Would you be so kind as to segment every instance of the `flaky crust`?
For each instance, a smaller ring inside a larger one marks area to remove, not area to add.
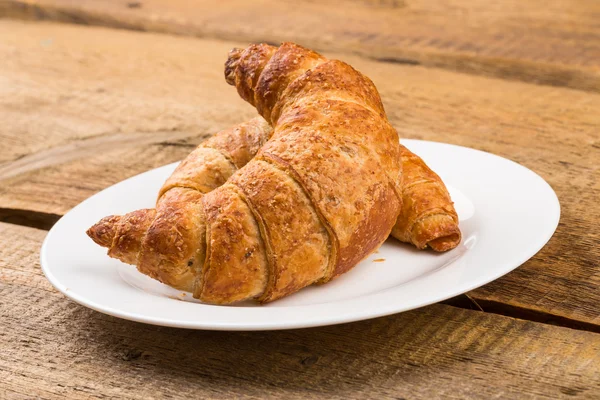
[[[161,188],[155,209],[138,210],[122,216],[110,216],[103,219],[88,230],[87,234],[98,244],[109,249],[107,254],[126,263],[136,265],[142,273],[176,288],[192,292],[198,297],[208,302],[214,302],[212,292],[222,290],[219,279],[204,281],[204,274],[214,275],[226,261],[216,250],[227,247],[216,245],[208,248],[216,251],[207,253],[207,244],[226,243],[227,238],[224,234],[215,239],[207,235],[211,223],[214,232],[221,232],[229,220],[223,223],[222,218],[232,218],[228,213],[207,212],[210,208],[202,201],[205,194],[223,185],[236,170],[247,164],[272,134],[272,128],[263,118],[257,117],[251,120],[220,132],[198,146],[176,169]],[[252,268],[260,270],[255,277],[239,278],[253,281],[252,285],[237,285],[227,296],[242,298],[257,296],[263,292],[266,282],[266,263],[251,257],[247,262],[259,263]],[[263,246],[259,233],[252,234],[248,221],[241,220],[236,226],[243,226],[253,240],[249,240],[253,246]],[[247,213],[248,207],[244,208],[230,196],[231,205]],[[222,201],[223,195],[210,201]],[[251,215],[252,224],[256,225]],[[239,210],[234,216],[240,215]]]
[[[207,220],[207,256],[203,271],[200,275],[193,296],[209,303],[229,303],[259,296],[265,291],[269,277],[268,263],[260,229],[244,197],[235,185],[228,183],[222,187],[208,194],[203,204]]]
[[[460,243],[461,237],[458,217],[447,189],[439,176],[428,167],[422,159],[401,145],[401,158],[403,166],[402,185],[403,207],[396,223],[392,231],[392,236],[402,241],[411,243],[422,250],[428,246],[439,252],[446,251],[454,248]]]
[[[159,191],[159,199],[170,189],[176,187],[186,187],[194,189],[202,193],[207,193],[224,184],[235,171],[248,163],[269,138],[272,133],[272,128],[263,118],[257,117],[247,122],[219,132],[201,144],[181,162]]]
[[[402,210],[392,231],[392,236],[404,242],[410,243],[421,249],[429,247],[436,251],[447,251],[453,249],[460,243],[461,233],[459,228],[457,215],[448,191],[438,175],[427,166],[423,160],[404,146],[400,145],[401,154],[400,159],[403,171],[403,179],[398,181],[403,198]],[[220,132],[206,142],[207,146],[223,149],[229,153],[236,155],[235,160],[236,167],[240,168],[253,159],[258,151],[272,134],[272,127],[258,116],[251,124],[252,130],[245,125]],[[360,122],[353,124],[364,131],[376,131],[367,118],[360,118]],[[214,141],[225,144],[217,147],[209,144]],[[280,159],[277,162],[285,169],[287,164]],[[290,96],[294,94],[294,90],[288,88],[286,93]],[[196,177],[203,185],[203,176]],[[187,158],[196,157],[193,151]],[[356,115],[366,111],[358,109]],[[268,154],[263,154],[262,158],[269,158]],[[295,83],[290,87],[294,88],[299,85]],[[240,152],[244,157],[237,156]],[[247,143],[254,143],[250,147]],[[327,90],[333,87],[329,86]]]
[[[329,60],[314,52],[291,43],[284,43],[279,48],[263,44],[232,51],[226,64],[225,75],[228,82],[236,86],[241,96],[256,107],[273,128],[272,136],[263,146],[259,145],[261,135],[257,135],[256,146],[238,154],[223,137],[199,148],[180,165],[161,190],[159,201],[153,218],[143,218],[151,221],[144,233],[140,223],[136,230],[141,246],[137,256],[120,254],[121,259],[136,260],[141,271],[169,285],[193,291],[195,297],[207,302],[225,304],[253,297],[264,303],[288,295],[315,282],[325,282],[351,268],[377,248],[388,236],[400,211],[402,196],[398,183],[401,172],[397,134],[387,120],[379,95],[372,82],[353,68],[339,61]],[[103,245],[108,234],[128,234],[103,225],[118,223],[130,217],[104,219],[90,230],[90,236]],[[261,147],[254,159],[238,169],[256,147]]]
[[[304,188],[323,224],[329,230],[331,243],[336,247],[334,254],[336,261],[325,280],[347,271],[384,241],[399,212],[400,198],[397,180],[400,171],[397,135],[387,120],[378,93],[370,80],[348,65],[336,60],[327,60],[317,54],[290,43],[284,43],[273,55],[267,66],[257,65],[257,58],[251,56],[252,48],[240,53],[236,66],[230,64],[228,68],[236,68],[235,83],[238,88],[243,87],[242,96],[257,107],[259,111],[276,128],[273,136],[259,152],[257,157],[278,164]],[[256,70],[263,71],[253,90],[246,89],[245,76]]]
[[[330,246],[328,233],[322,224],[303,188],[288,174],[275,164],[256,159],[246,167],[243,174],[237,174],[231,178],[231,183],[239,187],[252,207],[256,220],[261,228],[264,240],[268,247],[266,253],[269,258],[269,280],[265,291],[259,299],[264,302],[273,300],[300,289],[322,278],[328,270]]]
[[[204,215],[201,211],[201,205],[202,193],[192,189],[176,187],[168,191],[158,202],[156,208],[156,214],[141,243],[141,250],[138,255],[137,266],[139,271],[179,290],[193,291],[194,271],[198,264],[202,263],[204,258],[203,246],[197,246],[204,241],[205,224]]]

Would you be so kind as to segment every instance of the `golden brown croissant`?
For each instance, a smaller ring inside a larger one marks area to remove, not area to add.
[[[198,169],[182,167],[166,184],[155,209],[137,211],[121,217],[106,217],[87,232],[99,244],[109,248],[109,254],[129,263],[136,263],[140,271],[169,285],[185,290],[192,290],[195,297],[207,302],[223,304],[251,298],[264,302],[275,300],[316,282],[324,283],[350,269],[379,246],[388,236],[400,211],[402,196],[398,183],[401,172],[397,134],[387,120],[377,91],[370,80],[343,62],[328,59],[289,42],[278,47],[254,44],[245,50],[232,50],[226,65],[226,79],[274,127],[272,136],[262,147],[254,159],[227,179],[227,175],[234,170],[235,162],[217,149],[211,162],[200,165],[210,177],[208,185],[195,185],[188,172]]]

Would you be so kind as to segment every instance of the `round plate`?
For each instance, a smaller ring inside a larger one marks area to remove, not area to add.
[[[543,179],[531,171],[509,160],[487,153],[453,145],[404,139],[403,144],[420,156],[440,175],[449,189],[459,215],[463,241],[455,250],[440,254],[429,251],[418,251],[409,245],[390,239],[376,252],[346,274],[325,285],[308,287],[295,294],[263,306],[248,302],[232,306],[216,306],[199,303],[188,294],[170,288],[139,273],[135,268],[108,257],[105,251],[86,236],[85,230],[103,217],[112,214],[123,214],[136,209],[153,207],[159,188],[177,165],[172,164],[135,176],[108,188],[81,203],[57,222],[46,237],[41,250],[41,265],[46,276],[57,289],[78,303],[104,313],[131,320],[159,325],[187,328],[219,330],[266,330],[311,327],[357,321],[396,313],[438,302],[481,286],[507,273],[523,263],[539,251],[552,235],[559,221],[560,207],[555,193]]]

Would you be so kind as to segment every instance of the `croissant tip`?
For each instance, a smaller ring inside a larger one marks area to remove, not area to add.
[[[229,51],[227,60],[225,63],[225,68],[224,72],[226,81],[230,85],[235,85],[235,71],[239,62],[243,49],[238,48],[234,48]]]
[[[86,233],[95,243],[103,247],[109,248],[112,244],[113,238],[115,237],[117,229],[117,225],[120,219],[120,216],[109,216],[102,219],[87,230]]]
[[[445,252],[453,249],[458,246],[461,240],[461,236],[460,231],[458,231],[432,240],[426,244],[432,249],[437,252]]]

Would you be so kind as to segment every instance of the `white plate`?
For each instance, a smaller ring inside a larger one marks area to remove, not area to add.
[[[391,238],[378,251],[345,275],[325,285],[306,288],[295,294],[264,306],[248,302],[234,306],[216,306],[197,303],[189,294],[172,289],[139,273],[135,268],[108,257],[105,251],[85,235],[86,229],[104,216],[153,206],[159,188],[177,164],[171,164],[133,177],[106,189],[81,203],[57,222],[46,237],[41,252],[41,265],[46,276],[55,287],[74,301],[98,311],[126,319],[159,325],[187,328],[219,330],[265,330],[299,328],[335,324],[367,319],[405,311],[440,301],[479,287],[507,273],[523,263],[539,251],[552,235],[559,221],[560,209],[557,197],[549,185],[535,173],[509,160],[487,153],[453,145],[404,139],[405,145],[419,155],[442,177],[449,189],[459,215],[463,241],[456,249],[442,254],[416,250]]]

